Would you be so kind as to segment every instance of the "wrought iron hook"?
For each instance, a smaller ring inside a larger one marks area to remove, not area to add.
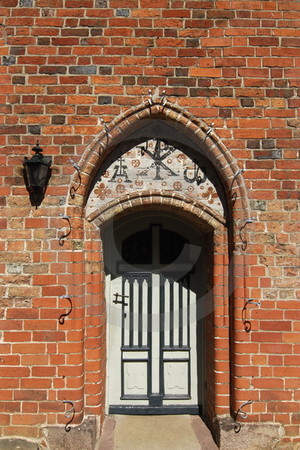
[[[246,419],[248,416],[248,414],[244,411],[242,411],[242,408],[253,403],[253,402],[254,401],[250,400],[241,405],[237,411],[234,418],[235,425],[234,428],[235,433],[239,433],[239,432],[241,428],[241,424],[237,422],[237,418],[239,414],[240,415],[242,419]]]
[[[75,415],[75,407],[73,402],[71,401],[63,400],[63,403],[71,405],[71,407],[69,410],[65,411],[65,417],[68,418],[72,417],[71,418],[69,421],[65,426],[65,431],[68,432],[71,430],[70,424],[73,420]]]
[[[108,145],[110,136],[108,126],[102,117],[101,119],[100,117],[100,121],[105,130],[106,138],[106,145]]]
[[[152,91],[150,88],[148,91],[148,100],[147,100],[150,106],[153,105],[153,96]]]
[[[244,329],[246,332],[250,332],[251,330],[251,324],[250,320],[245,317],[248,304],[252,304],[255,305],[260,306],[261,303],[253,300],[254,299],[248,299],[245,303],[245,304],[242,311],[242,320],[244,325]]]
[[[239,229],[239,234],[242,244],[242,249],[243,251],[246,250],[248,243],[248,241],[243,237],[242,232],[245,227],[249,224],[254,222],[255,220],[255,218],[246,218],[248,219],[244,219],[244,225],[242,225]]]
[[[211,133],[212,133],[214,124],[213,122],[206,132],[206,135],[204,139],[203,138],[203,142],[204,144],[206,140]]]
[[[244,168],[239,168],[241,169],[238,169],[236,173],[234,175],[231,183],[230,190],[231,190],[235,181],[240,174],[244,173],[245,169],[244,171]]]
[[[234,175],[230,186],[230,191],[232,190],[233,186],[234,183],[238,176],[245,171],[243,168],[238,170],[237,171]],[[234,204],[237,198],[237,193],[235,192],[231,194],[231,199],[233,203]]]
[[[66,318],[72,311],[73,307],[71,297],[66,295],[62,295],[64,296],[60,296],[59,298],[64,298],[68,300],[70,304],[70,308],[68,312],[66,313],[61,314],[59,318],[59,320],[58,318],[60,324],[64,324],[65,320],[65,316]]]
[[[166,91],[164,90],[162,94],[161,100],[161,104],[164,106],[166,105],[167,101]]]
[[[64,239],[70,235],[72,229],[70,219],[70,217],[66,215],[62,214],[62,219],[63,219],[67,220],[69,228],[69,231],[61,236],[60,235],[59,241],[59,245],[62,246],[64,245]]]
[[[81,177],[80,168],[78,164],[73,160],[70,158],[69,160],[76,170],[78,174],[79,182],[78,186],[76,188],[73,186],[71,186],[70,191],[70,195],[73,200],[75,196],[75,193],[79,188],[81,185],[82,180]]]

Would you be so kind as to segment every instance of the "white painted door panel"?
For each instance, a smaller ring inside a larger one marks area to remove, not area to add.
[[[136,274],[132,273],[112,279],[108,274],[106,281],[106,294],[108,302],[108,332],[109,336],[108,361],[108,405],[119,405],[123,404],[141,406],[151,404],[151,397],[162,396],[162,405],[197,405],[196,328],[196,295],[180,281],[176,281],[172,277],[153,273]],[[113,303],[117,299],[120,303]]]

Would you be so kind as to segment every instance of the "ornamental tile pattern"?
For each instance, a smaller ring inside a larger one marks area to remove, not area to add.
[[[100,208],[107,203],[133,191],[156,190],[182,193],[198,202],[204,204],[223,216],[224,212],[222,197],[221,186],[215,173],[203,157],[192,157],[180,149],[160,139],[148,139],[123,153],[122,149],[114,155],[114,159],[104,166],[104,170],[100,174],[88,201],[87,210],[88,215]]]

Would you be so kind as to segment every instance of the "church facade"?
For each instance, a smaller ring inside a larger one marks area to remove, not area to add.
[[[296,1],[146,0],[2,0],[0,89],[1,131],[0,243],[1,247],[0,370],[0,445],[10,438],[33,442],[41,448],[57,448],[55,438],[75,448],[96,448],[105,416],[112,414],[196,414],[202,416],[220,448],[298,448],[300,441],[299,193],[300,92],[299,43],[300,8]]]

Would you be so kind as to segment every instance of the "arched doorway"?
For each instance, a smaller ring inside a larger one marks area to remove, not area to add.
[[[235,329],[229,326],[229,318],[239,314],[238,308],[230,308],[239,297],[244,298],[243,280],[240,275],[240,267],[236,271],[236,260],[240,266],[245,263],[243,255],[235,257],[240,245],[239,224],[249,217],[247,199],[241,173],[231,155],[211,129],[184,111],[168,103],[163,106],[157,103],[151,106],[144,104],[125,113],[114,121],[86,151],[82,158],[82,178],[74,177],[74,184],[71,188],[70,197],[77,192],[70,202],[75,208],[82,200],[87,221],[85,225],[88,238],[86,244],[89,251],[86,257],[98,260],[98,267],[88,279],[92,281],[92,308],[87,307],[86,324],[95,324],[93,312],[100,310],[102,314],[98,319],[101,342],[106,343],[105,329],[107,321],[105,307],[104,282],[102,260],[103,240],[99,238],[99,228],[103,230],[112,220],[124,218],[140,211],[147,212],[155,208],[159,213],[169,212],[196,226],[201,235],[203,222],[212,230],[213,250],[213,278],[211,294],[214,306],[205,315],[205,343],[206,351],[205,374],[206,383],[204,399],[205,414],[212,425],[217,415],[229,414],[229,408],[235,409],[235,391],[230,388],[230,377],[234,375],[235,367],[230,357],[233,347]],[[92,373],[94,365],[86,368],[87,375],[91,371],[91,379],[98,379],[100,405],[85,408],[88,413],[99,409],[102,415],[106,412],[104,398],[107,387],[104,364],[106,348],[105,343],[98,351],[99,375]],[[94,405],[95,396],[85,393],[90,405]],[[91,339],[87,338],[85,342],[88,354]],[[155,175],[149,176],[145,169],[151,169]],[[235,290],[235,279],[241,289]],[[91,266],[87,258],[87,272]],[[236,244],[229,247],[229,241]],[[169,152],[170,157],[162,158]]]
[[[182,138],[165,123],[151,121],[144,127],[143,132],[120,143],[102,165],[94,181],[86,208],[89,219],[101,227],[104,255],[106,289],[105,293],[107,316],[107,353],[108,357],[106,393],[107,400],[106,411],[113,413],[132,414],[203,413],[204,408],[211,415],[214,395],[213,330],[212,312],[213,308],[213,259],[215,255],[216,241],[224,233],[227,211],[224,189],[217,173],[210,161],[186,138]],[[205,356],[206,342],[209,348],[209,357]]]
[[[108,317],[108,368],[107,408],[110,413],[127,414],[174,414],[191,413],[198,414],[203,412],[205,384],[205,314],[211,308],[212,244],[212,234],[209,227],[199,229],[176,215],[160,211],[151,210],[124,217],[112,223],[108,223],[102,233],[104,248],[104,256],[106,279],[106,293]]]

